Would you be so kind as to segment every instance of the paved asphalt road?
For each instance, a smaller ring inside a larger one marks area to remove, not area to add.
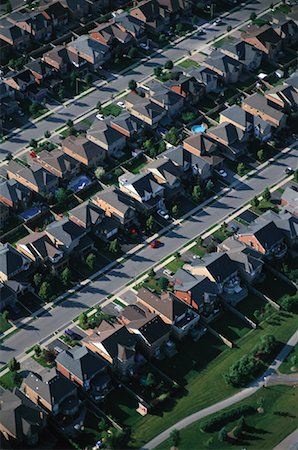
[[[201,410],[181,420],[157,436],[141,448],[144,450],[150,450],[155,448],[168,438],[169,438],[171,432],[174,428],[180,430],[196,422],[201,419],[235,404],[247,398],[253,394],[264,385],[264,378],[275,373],[283,361],[288,355],[292,349],[298,342],[298,330],[291,337],[264,374],[258,379],[254,381],[251,385],[232,396],[222,401]],[[283,447],[285,450],[289,447]]]
[[[134,79],[139,82],[152,74],[154,67],[162,65],[169,59],[175,61],[187,55],[188,51],[193,51],[205,46],[207,42],[226,31],[226,26],[231,25],[236,28],[243,22],[249,19],[250,14],[254,11],[258,13],[269,8],[273,0],[254,0],[246,6],[241,7],[241,9],[232,13],[224,19],[224,23],[220,26],[206,25],[206,34],[200,37],[194,36],[182,41],[180,44],[153,57],[147,62],[124,75],[119,76],[115,75],[115,79],[107,85],[100,87],[95,91],[78,100],[66,107],[63,107],[53,115],[45,119],[14,135],[7,141],[0,144],[0,161],[4,159],[8,152],[13,153],[20,150],[27,145],[32,138],[38,139],[44,136],[45,130],[53,131],[65,124],[68,119],[74,119],[82,115],[90,109],[93,108],[98,101],[104,102],[111,99],[111,95],[127,89],[129,79]],[[98,84],[102,83],[101,80]]]
[[[286,438],[277,446],[272,450],[298,450],[298,429],[295,430],[295,431]]]
[[[13,356],[18,356],[33,345],[47,337],[57,329],[65,325],[87,308],[101,302],[110,294],[119,290],[135,277],[146,271],[152,266],[184,245],[190,240],[201,234],[215,224],[219,222],[261,192],[268,186],[276,183],[285,176],[285,169],[288,165],[295,169],[297,165],[298,150],[292,149],[289,153],[270,165],[254,177],[242,183],[226,195],[202,211],[196,214],[161,238],[163,245],[156,250],[148,246],[125,262],[123,266],[119,266],[109,271],[109,273],[72,296],[64,302],[30,324],[24,324],[23,328],[0,345],[0,366],[4,364]]]

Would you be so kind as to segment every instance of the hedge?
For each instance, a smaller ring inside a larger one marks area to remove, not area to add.
[[[256,412],[256,408],[250,405],[244,405],[237,408],[232,409],[229,411],[222,413],[217,416],[206,421],[201,428],[203,432],[210,432],[219,431],[222,427],[226,425],[230,422],[238,419],[244,416],[251,415]]]

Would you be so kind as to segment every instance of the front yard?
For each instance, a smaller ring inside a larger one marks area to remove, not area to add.
[[[18,372],[14,372],[8,371],[4,376],[3,374],[0,378],[0,386],[1,386],[5,389],[13,390],[14,387],[20,387],[20,386],[22,382],[22,377]]]
[[[12,327],[12,326],[7,319],[3,315],[3,313],[0,313],[0,333],[3,333]]]

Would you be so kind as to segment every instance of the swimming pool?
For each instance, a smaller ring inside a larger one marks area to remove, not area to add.
[[[205,131],[206,130],[206,126],[202,124],[200,125],[196,125],[192,126],[191,131],[194,133],[201,133]]]
[[[19,214],[19,218],[20,217],[25,221],[27,221],[33,218],[39,214],[41,213],[41,209],[38,207],[33,207]]]
[[[69,189],[73,191],[74,192],[81,190],[87,186],[91,184],[91,179],[84,175],[73,180],[69,185]]]

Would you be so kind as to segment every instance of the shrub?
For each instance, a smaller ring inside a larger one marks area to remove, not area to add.
[[[169,280],[165,277],[161,277],[160,279],[159,277],[158,284],[161,289],[162,290],[166,289],[169,283]]]
[[[288,295],[283,296],[281,302],[281,306],[285,311],[292,312],[298,312],[298,294],[296,294],[292,296]]]
[[[218,431],[224,426],[228,424],[229,422],[234,421],[248,415],[251,415],[255,413],[256,409],[250,405],[243,405],[239,407],[234,408],[229,411],[224,412],[206,421],[201,428],[203,432],[211,432]]]

